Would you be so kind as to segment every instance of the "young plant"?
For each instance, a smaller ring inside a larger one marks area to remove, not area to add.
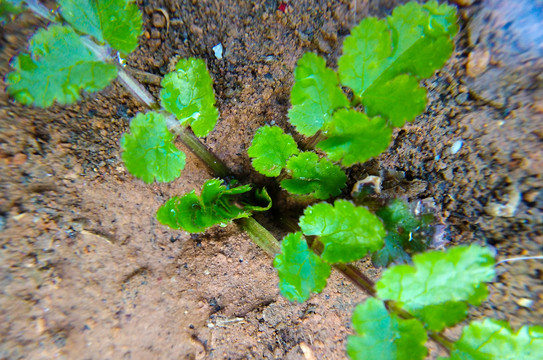
[[[81,91],[92,92],[101,90],[117,78],[136,97],[149,107],[152,111],[137,114],[130,122],[130,133],[124,134],[121,139],[122,158],[128,171],[133,175],[147,183],[172,181],[179,177],[185,165],[185,154],[173,144],[177,136],[211,168],[217,176],[225,177],[229,172],[185,127],[190,126],[196,137],[205,137],[212,131],[218,119],[211,77],[203,60],[191,58],[178,60],[173,72],[166,75],[161,82],[160,103],[156,101],[146,90],[129,75],[117,59],[130,53],[136,48],[142,25],[142,16],[134,2],[125,0],[86,0],[82,1],[59,0],[59,6],[54,15],[37,1],[11,1],[2,5],[2,11],[19,11],[25,5],[53,22],[48,28],[39,30],[30,40],[29,53],[16,56],[11,63],[13,71],[6,75],[7,92],[22,104],[47,107],[54,103],[69,104],[79,100]],[[165,213],[167,207],[170,219],[173,213],[187,215],[178,207],[187,204],[189,194],[183,198],[172,198],[159,212],[158,219],[178,229],[183,228],[190,232],[202,232],[209,226],[248,216],[254,211],[268,210],[271,201],[265,190],[252,192],[250,185],[226,190],[219,179],[204,184],[201,203],[193,192],[192,199],[193,221],[167,220]],[[230,198],[245,193],[241,206]],[[262,205],[251,205],[248,200],[253,200]]]
[[[453,343],[438,332],[465,320],[470,305],[479,305],[489,295],[485,284],[494,277],[494,261],[488,250],[477,246],[451,248],[446,252],[431,252],[414,256],[412,265],[399,265],[386,270],[376,286],[349,264],[372,253],[387,263],[398,258],[394,250],[430,224],[427,218],[412,215],[404,202],[393,201],[374,212],[345,200],[315,204],[305,209],[299,223],[301,231],[286,236],[280,247],[275,238],[251,217],[252,212],[269,210],[272,201],[265,190],[253,190],[251,185],[235,186],[236,181],[207,180],[198,196],[195,191],[169,200],[158,210],[157,218],[162,224],[194,233],[205,231],[208,227],[237,219],[258,246],[275,256],[274,265],[279,272],[281,293],[290,300],[302,302],[323,289],[334,267],[373,297],[356,308],[352,324],[357,333],[348,339],[348,354],[353,358],[422,359],[427,353],[424,344],[429,337],[448,350],[451,359],[482,358],[536,358],[543,350],[543,327],[524,327],[514,334],[506,323],[489,319],[469,324],[458,341]],[[276,126],[259,129],[248,152],[256,169],[265,176],[282,176],[281,187],[294,194],[324,199],[339,195],[348,180],[341,167],[363,162],[385,151],[391,140],[392,129],[414,119],[426,107],[426,90],[419,86],[420,79],[430,77],[449,57],[453,48],[452,39],[458,30],[454,8],[431,1],[423,5],[412,3],[399,7],[385,20],[370,18],[363,20],[346,40],[337,73],[327,67],[324,59],[314,54],[306,54],[298,62],[291,97],[290,121],[302,135],[313,136],[313,143],[328,156],[323,159],[314,151],[300,152],[292,137]],[[141,32],[142,18],[137,6],[131,0],[59,0],[60,9],[52,13],[37,1],[1,0],[0,21],[5,21],[7,12],[18,12],[25,6],[54,23],[46,29],[39,30],[30,41],[29,53],[20,55],[12,61],[13,71],[7,75],[8,93],[22,103],[41,107],[78,101],[81,91],[92,92],[101,90],[116,78],[152,111],[137,114],[130,124],[130,132],[121,138],[122,158],[129,172],[146,183],[171,181],[179,177],[185,163],[185,155],[173,145],[176,135],[208,165],[217,177],[225,178],[230,172],[185,127],[190,126],[197,137],[204,137],[212,131],[218,119],[211,78],[202,59],[181,59],[174,71],[163,78],[159,102],[131,77],[117,60],[134,50]],[[340,85],[351,88],[348,97]],[[423,247],[407,249],[415,252]]]
[[[291,108],[288,114],[289,121],[302,135],[315,137],[316,148],[323,151],[329,159],[318,159],[317,153],[307,152],[300,154],[291,145],[288,152],[284,151],[288,144],[294,143],[292,138],[278,130],[265,127],[258,131],[248,152],[256,170],[267,176],[277,176],[281,168],[289,179],[281,180],[281,187],[294,194],[309,195],[322,200],[339,195],[346,182],[346,177],[340,167],[332,162],[337,162],[343,166],[349,166],[366,161],[384,152],[389,147],[393,128],[401,126],[423,112],[426,106],[426,89],[419,85],[420,80],[432,76],[449,58],[453,49],[452,39],[458,31],[455,8],[445,4],[439,5],[435,0],[422,5],[412,2],[396,8],[386,20],[371,18],[364,19],[344,41],[343,53],[338,62],[338,73],[326,66],[326,61],[318,55],[307,53],[299,60],[294,75],[295,83],[291,92]],[[352,93],[350,101],[339,85],[351,88]],[[366,112],[358,112],[360,103]],[[278,146],[265,146],[270,142],[275,142]]]

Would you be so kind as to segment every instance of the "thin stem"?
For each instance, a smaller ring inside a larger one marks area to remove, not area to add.
[[[25,0],[26,4],[30,10],[40,17],[49,21],[55,21],[55,17],[52,13],[52,11],[38,1],[36,0]]]
[[[149,108],[153,110],[158,110],[161,108],[156,99],[152,94],[148,91],[131,75],[117,62],[115,64],[117,68],[118,72],[118,78],[120,82],[132,95]]]
[[[316,134],[304,141],[303,141],[301,145],[300,144],[301,149],[305,151],[314,150],[315,146],[321,141],[325,140],[326,138],[322,132],[318,131]]]
[[[543,255],[539,255],[541,256],[529,256],[521,257],[509,258],[501,260],[496,263],[496,266],[503,263],[510,262],[526,260],[543,260]]]
[[[216,177],[224,178],[231,176],[231,172],[225,164],[212,153],[207,148],[190,130],[180,124],[174,115],[170,115],[166,117],[168,129],[178,135],[181,141],[199,158],[206,164]]]
[[[280,245],[276,238],[265,228],[252,217],[237,220],[237,222],[244,231],[246,231],[254,243],[273,257],[280,252]]]
[[[345,264],[336,264],[332,266],[359,288],[374,298],[376,296],[376,292],[374,287],[374,283],[364,274],[358,270],[358,269],[351,265]]]

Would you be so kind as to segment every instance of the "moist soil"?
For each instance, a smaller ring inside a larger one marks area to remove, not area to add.
[[[329,287],[303,304],[291,304],[280,296],[271,257],[261,250],[234,223],[196,235],[168,229],[157,222],[155,212],[168,198],[197,189],[212,176],[200,160],[188,152],[187,165],[180,178],[172,183],[147,185],[128,174],[120,160],[119,140],[135,113],[146,110],[116,82],[98,94],[87,94],[79,104],[42,109],[20,106],[6,95],[4,82],[0,86],[0,340],[1,359],[344,359],[352,309],[366,296],[336,272],[329,280]],[[385,193],[414,202],[431,197],[436,205],[435,213],[445,227],[447,245],[477,243],[494,248],[498,259],[539,255],[543,252],[543,145],[543,38],[539,21],[530,26],[531,2],[511,2],[511,8],[501,2],[458,0],[461,30],[456,39],[456,50],[446,66],[423,84],[429,89],[429,104],[424,114],[395,132],[389,150],[374,161],[348,169],[349,187],[369,175],[381,176]],[[243,183],[266,184],[266,180],[252,169],[246,150],[258,126],[274,123],[303,140],[286,120],[296,61],[308,50],[324,56],[335,69],[342,43],[352,27],[366,16],[385,16],[402,1],[226,1],[161,1],[137,1],[145,20],[139,48],[127,58],[127,65],[153,94],[159,94],[159,80],[179,57],[204,58],[213,78],[220,118],[216,129],[203,141]],[[490,285],[490,299],[470,314],[471,319],[489,316],[510,321],[514,325],[543,323],[543,263],[534,260],[500,263],[496,279]],[[9,60],[27,47],[27,40],[44,22],[25,12],[0,30],[0,79],[9,71]],[[279,239],[286,234],[280,215],[290,205],[296,215],[296,200],[278,200],[278,210],[258,216]],[[381,273],[366,261],[355,264],[375,280]],[[224,49],[222,60],[216,57],[212,48],[221,42]],[[350,187],[341,196],[350,199]]]

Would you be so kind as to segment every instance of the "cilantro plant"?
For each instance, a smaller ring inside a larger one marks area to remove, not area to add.
[[[219,116],[216,107],[211,77],[203,60],[192,58],[178,60],[174,70],[163,78],[159,101],[155,100],[126,70],[119,59],[133,51],[138,45],[138,37],[142,31],[142,16],[137,6],[131,0],[58,0],[59,8],[52,12],[37,1],[3,1],[1,6],[3,20],[8,12],[15,13],[27,6],[37,14],[51,21],[51,25],[38,31],[30,40],[29,52],[15,57],[10,64],[14,70],[6,75],[7,92],[21,103],[45,108],[54,104],[70,104],[80,99],[82,90],[89,93],[103,89],[116,78],[135,96],[151,110],[145,113],[139,113],[130,121],[130,132],[123,135],[121,139],[122,158],[128,171],[134,176],[147,183],[172,181],[178,178],[185,165],[185,154],[174,145],[177,135],[198,156],[202,159],[217,176],[226,177],[229,171],[197,138],[207,136],[214,128]],[[263,211],[269,209],[271,201],[265,190],[255,190],[249,185],[226,189],[221,180],[211,180],[205,184],[200,198],[194,192],[181,198],[174,197],[161,208],[157,215],[159,221],[172,227],[192,232],[202,232],[209,226],[227,223],[231,220],[249,217],[253,211]],[[194,135],[188,129],[189,125]]]
[[[248,152],[256,170],[267,176],[277,176],[279,169],[283,169],[285,179],[281,181],[281,186],[292,194],[312,196],[320,200],[339,195],[346,182],[346,178],[340,166],[351,166],[377,156],[386,150],[390,143],[393,128],[401,126],[423,112],[426,106],[426,89],[420,86],[420,80],[432,76],[451,55],[453,48],[452,40],[458,31],[455,8],[444,4],[440,5],[434,0],[423,5],[413,2],[397,7],[386,20],[371,18],[364,19],[344,41],[343,54],[338,60],[338,73],[327,67],[324,58],[312,53],[307,53],[298,61],[294,76],[295,82],[291,92],[291,108],[288,114],[289,121],[303,135],[312,137],[317,149],[322,150],[328,158],[319,159],[316,153],[307,152],[299,155],[297,150],[292,147],[293,139],[279,130],[265,129],[258,131]],[[352,93],[349,100],[340,85],[350,88]],[[271,147],[265,145],[273,141],[277,146]],[[265,171],[273,167],[273,172]]]
[[[354,334],[348,338],[347,352],[353,359],[423,359],[427,353],[425,342],[430,338],[448,352],[450,359],[536,359],[543,351],[543,327],[532,326],[513,331],[506,322],[490,319],[472,322],[465,326],[461,338],[455,342],[442,335],[442,331],[465,320],[470,306],[479,306],[489,296],[485,283],[494,279],[494,260],[489,250],[476,245],[450,248],[445,252],[436,251],[415,255],[411,264],[397,265],[385,270],[377,285],[350,264],[369,255],[382,266],[401,257],[409,263],[409,253],[424,250],[420,240],[432,219],[413,215],[405,202],[394,200],[370,212],[363,197],[353,202],[339,199],[332,204],[321,202],[307,207],[299,221],[299,230],[286,236],[281,244],[251,216],[253,212],[269,210],[272,201],[265,189],[256,190],[250,185],[237,186],[229,171],[197,138],[209,135],[218,120],[211,77],[203,60],[191,58],[178,60],[174,71],[164,77],[158,101],[127,72],[120,59],[136,49],[142,25],[141,14],[132,0],[58,0],[58,10],[51,11],[36,0],[0,0],[0,23],[27,7],[52,23],[39,31],[30,40],[29,52],[12,59],[12,71],[6,77],[8,93],[21,103],[40,107],[72,103],[80,99],[82,90],[89,93],[101,90],[116,79],[150,110],[136,115],[130,122],[130,131],[121,138],[122,158],[129,172],[146,183],[171,181],[179,177],[185,165],[185,154],[174,145],[177,137],[206,164],[217,178],[206,181],[201,191],[171,198],[157,212],[158,221],[172,228],[195,233],[236,220],[258,246],[275,256],[274,265],[278,272],[280,292],[289,300],[301,302],[322,291],[334,268],[372,297],[356,308],[353,317]],[[281,187],[294,194],[323,200],[340,195],[347,178],[342,168],[366,161],[388,149],[393,129],[411,121],[426,108],[426,90],[418,84],[442,66],[453,50],[452,40],[458,30],[455,8],[432,1],[422,5],[412,2],[396,8],[386,20],[367,18],[355,27],[345,41],[337,72],[328,68],[323,57],[307,53],[297,63],[288,116],[293,126],[322,152],[300,151],[293,138],[278,127],[265,126],[258,130],[248,153],[256,170],[267,176],[280,178]]]

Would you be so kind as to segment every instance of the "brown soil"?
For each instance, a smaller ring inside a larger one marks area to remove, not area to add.
[[[0,358],[11,359],[315,359],[344,359],[352,309],[366,297],[337,273],[331,277],[328,288],[304,304],[291,304],[279,296],[276,275],[269,257],[233,224],[195,236],[163,227],[153,218],[158,207],[170,197],[198,188],[211,176],[199,160],[190,154],[182,177],[169,184],[146,185],[127,174],[120,160],[118,141],[135,112],[144,111],[117,83],[73,106],[43,110],[20,106],[8,98],[1,83],[0,104],[0,294]],[[542,37],[522,38],[522,33],[536,31],[514,20],[523,17],[493,0],[460,9],[462,30],[457,38],[457,50],[444,69],[427,82],[430,103],[425,114],[395,133],[393,145],[382,157],[349,171],[350,185],[368,175],[394,174],[395,181],[384,182],[387,189],[411,200],[433,197],[451,243],[479,243],[495,247],[499,259],[523,255],[541,255],[543,248],[543,146]],[[296,60],[307,50],[326,56],[331,67],[336,65],[343,39],[357,22],[367,15],[384,16],[401,1],[290,1],[283,14],[275,0],[250,3],[246,1],[137,1],[144,14],[144,35],[139,48],[128,59],[129,66],[156,75],[164,75],[175,58],[193,56],[205,59],[214,80],[221,121],[205,142],[244,182],[264,182],[252,169],[246,150],[258,126],[273,122],[294,133],[286,118]],[[513,325],[543,323],[543,264],[534,260],[501,264],[488,301],[472,317],[487,316],[510,320]],[[28,13],[1,29],[0,70],[2,77],[9,71],[8,60],[26,47],[26,42],[41,22]],[[216,59],[211,48],[221,42],[225,49],[223,60]],[[276,215],[271,213],[259,218],[279,228]],[[365,263],[358,264],[375,279],[380,273]],[[159,89],[149,76],[148,88],[156,94]],[[452,153],[452,145],[461,139],[462,148]],[[169,14],[169,28],[162,14]]]

